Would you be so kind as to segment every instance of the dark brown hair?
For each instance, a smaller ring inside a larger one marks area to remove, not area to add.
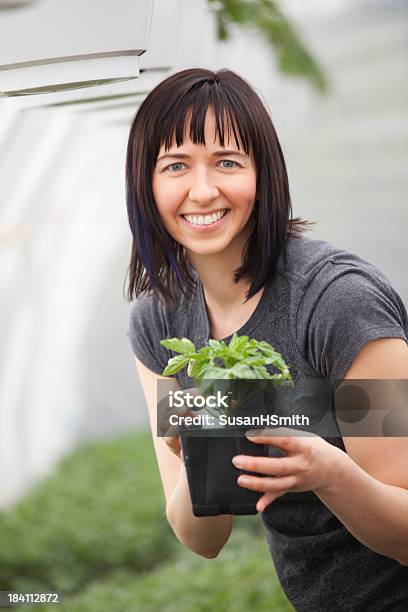
[[[129,273],[128,302],[144,293],[153,292],[166,302],[175,302],[181,291],[187,294],[196,288],[191,266],[183,246],[173,239],[163,225],[152,193],[152,177],[159,151],[163,144],[168,151],[174,138],[179,147],[183,142],[187,117],[190,121],[189,136],[194,144],[205,144],[204,130],[207,110],[210,106],[215,113],[217,135],[222,147],[226,134],[233,135],[238,148],[243,147],[246,153],[253,152],[257,178],[257,197],[251,218],[252,231],[244,248],[243,263],[234,273],[235,282],[246,277],[251,283],[246,299],[251,298],[273,276],[275,265],[288,236],[299,237],[311,222],[297,218],[293,220],[287,173],[283,154],[271,119],[260,98],[251,86],[234,72],[227,70],[213,71],[198,68],[181,71],[167,78],[154,88],[144,100],[134,118],[129,135],[126,164],[126,190],[128,218],[133,237]]]

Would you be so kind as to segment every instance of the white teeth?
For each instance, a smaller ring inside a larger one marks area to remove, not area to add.
[[[222,218],[226,212],[226,209],[225,209],[213,214],[214,215],[198,216],[184,215],[184,218],[190,223],[196,225],[208,225]]]

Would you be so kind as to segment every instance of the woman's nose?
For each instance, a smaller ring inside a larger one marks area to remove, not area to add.
[[[219,197],[219,190],[216,185],[210,182],[208,175],[204,174],[200,174],[195,176],[189,190],[189,199],[198,203],[207,203],[218,197]]]

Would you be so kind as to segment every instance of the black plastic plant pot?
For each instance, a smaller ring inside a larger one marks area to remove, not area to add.
[[[248,428],[220,428],[205,429],[193,426],[180,428],[179,433],[188,480],[194,516],[211,516],[224,514],[241,515],[257,514],[256,505],[262,493],[244,488],[237,484],[237,480],[240,474],[253,474],[260,478],[261,475],[236,468],[232,463],[232,459],[235,455],[242,454],[254,456],[268,456],[268,445],[253,443],[244,436]]]

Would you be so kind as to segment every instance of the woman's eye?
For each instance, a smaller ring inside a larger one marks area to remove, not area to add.
[[[239,166],[240,165],[236,162],[232,160],[224,159],[226,160],[221,160],[220,163],[222,166],[222,167],[227,169],[232,168]]]
[[[177,172],[183,169],[184,165],[182,162],[176,162],[167,166],[167,167],[165,168],[171,172]]]

